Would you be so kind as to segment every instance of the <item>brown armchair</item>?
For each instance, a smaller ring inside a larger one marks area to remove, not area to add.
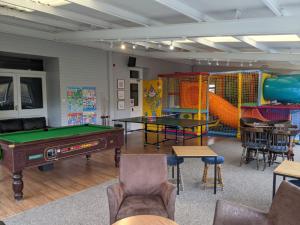
[[[294,225],[299,224],[300,218],[299,210],[300,208],[300,188],[296,186],[285,181],[283,181],[280,186],[274,198],[269,212],[267,213],[261,211],[256,209],[233,203],[226,201],[218,201],[216,207],[214,221],[213,225]]]
[[[176,187],[172,184],[168,182],[167,175],[167,164],[166,155],[158,154],[149,154],[145,155],[139,154],[122,154],[120,161],[120,170],[119,183],[109,186],[107,190],[110,215],[110,224],[112,224],[116,221],[130,216],[139,215],[159,215],[174,220],[176,192]]]

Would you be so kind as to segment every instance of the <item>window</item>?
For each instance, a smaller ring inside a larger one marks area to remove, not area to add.
[[[13,85],[13,78],[11,77],[7,77],[4,76],[0,77],[0,110],[13,110],[14,108],[14,104]]]
[[[42,79],[40,78],[36,78],[22,77],[20,78],[21,88],[21,101],[22,109],[32,109],[43,108],[43,102],[42,83]]]

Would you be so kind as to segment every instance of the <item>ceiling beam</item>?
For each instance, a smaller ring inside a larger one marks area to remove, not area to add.
[[[131,12],[128,11],[114,6],[103,2],[92,0],[68,0],[68,1],[88,8],[104,13],[120,18],[120,19],[129,21],[143,26],[161,25],[163,24],[155,20],[150,19],[138,14]]]
[[[193,19],[194,19],[196,18],[192,15],[201,15],[201,21],[206,21],[213,22],[211,21],[216,21],[214,18],[207,15],[183,3],[179,0],[155,0],[168,7],[173,9],[182,14]],[[214,43],[207,40],[205,40],[197,38],[197,40],[195,39],[191,39],[198,43],[217,49],[224,51],[234,52],[238,52],[238,50],[226,46],[218,43]],[[268,52],[274,50],[269,50],[265,45],[261,44],[257,44],[256,46],[258,46],[260,50],[265,49],[263,50]],[[250,46],[251,44],[254,48],[255,47],[251,42]],[[240,12],[237,9],[236,13]],[[200,20],[195,20],[199,22],[200,22]],[[265,0],[268,1],[273,1],[271,0]]]
[[[296,34],[300,33],[300,29],[298,21],[300,20],[300,16],[292,16],[290,17],[255,18],[248,19],[232,20],[198,23],[190,23],[170,25],[148,27],[132,28],[128,28],[92,31],[66,32],[57,34],[57,39],[64,40],[64,39],[83,40],[89,41],[102,39],[105,40],[126,40],[135,39],[170,38],[195,37],[220,36],[233,36],[278,34]]]
[[[278,6],[277,2],[274,2],[277,0],[262,0],[263,3],[277,16],[284,16],[284,14],[281,9],[279,5]]]
[[[207,60],[207,59],[211,60],[215,59],[221,61],[228,61],[226,60],[235,61],[280,61],[284,62],[289,61],[300,61],[300,54],[280,53],[244,53],[246,52],[240,53],[217,52],[162,52],[151,52],[148,56],[155,57],[175,59],[198,59]]]
[[[37,11],[54,16],[60,17],[65,19],[72,20],[78,22],[87,24],[98,27],[105,28],[117,28],[121,26],[116,26],[108,22],[98,19],[87,16],[77,13],[66,10],[61,9],[56,7],[52,7],[45,4],[41,4],[37,2],[34,2],[30,0],[21,0],[23,1],[17,0],[0,0],[0,2],[4,2],[12,5],[19,6],[30,9],[36,11]]]
[[[213,19],[206,15],[200,12],[192,7],[187,5],[179,0],[154,0],[157,2],[182,14],[198,22],[208,21]]]
[[[49,40],[54,40],[55,37],[54,34],[50,33],[51,32],[39,31],[34,29],[21,27],[17,26],[0,23],[0,31],[4,33],[6,33],[18,35],[32,37]]]
[[[24,20],[36,23],[43,24],[56,27],[65,29],[70,30],[76,31],[80,30],[81,27],[77,25],[70,23],[62,21],[59,21],[52,19],[36,15],[29,13],[21,12],[13,9],[2,7],[0,7],[0,15],[2,15],[15,18]]]
[[[260,43],[248,37],[244,36],[235,36],[235,38],[248,44],[249,45],[254,47],[262,51],[272,53],[278,53],[278,51],[274,49],[269,48],[263,44]]]
[[[191,40],[197,43],[208,46],[212,48],[217,49],[222,51],[233,52],[239,52],[239,51],[233,48],[228,47],[224,45],[217,43],[207,40],[204,38],[189,38],[189,40]]]

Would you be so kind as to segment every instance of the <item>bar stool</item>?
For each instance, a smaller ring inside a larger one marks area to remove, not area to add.
[[[167,163],[168,167],[172,167],[172,178],[171,183],[176,183],[175,177],[175,173],[174,169],[177,165],[178,163],[179,177],[179,183],[181,187],[181,190],[183,190],[183,184],[181,174],[180,167],[180,163],[181,165],[184,161],[184,158],[180,157],[178,157],[175,155],[167,155]]]
[[[202,180],[205,188],[208,184],[208,180],[213,180],[213,178],[207,178],[209,165],[214,165],[215,161],[215,158],[213,157],[203,157],[202,160],[205,164],[204,169]],[[221,164],[225,163],[224,162],[224,157],[222,156],[217,156],[217,183],[222,189],[222,191],[224,187],[223,180],[221,172]]]

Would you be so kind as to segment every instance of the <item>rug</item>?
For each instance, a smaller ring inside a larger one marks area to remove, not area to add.
[[[219,190],[215,196],[212,189],[207,187],[204,191],[201,179],[203,171],[203,162],[199,159],[186,159],[181,168],[184,184],[184,191],[177,197],[175,219],[179,225],[212,225],[216,201],[219,199],[224,199],[264,210],[268,209],[271,203],[272,195],[272,172],[276,166],[267,167],[265,171],[257,170],[255,162],[240,167],[239,162],[242,150],[239,142],[234,139],[228,138],[215,143],[211,147],[220,155],[225,156],[225,163],[222,169],[225,187],[223,191]],[[9,225],[108,225],[109,221],[108,200],[107,202],[106,187],[118,181],[116,179],[98,186],[92,187],[76,194],[54,201],[42,206],[28,210],[7,219],[4,221]],[[213,166],[209,170],[209,175],[212,176]]]

